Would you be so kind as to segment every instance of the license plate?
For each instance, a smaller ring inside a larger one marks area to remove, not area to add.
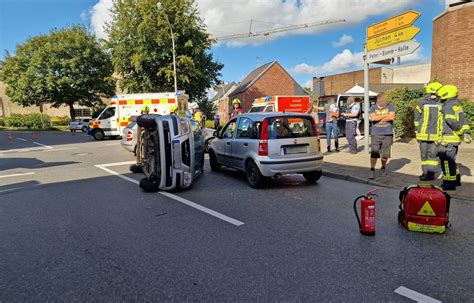
[[[285,147],[283,150],[285,155],[286,154],[294,154],[307,153],[307,147],[305,146],[298,146],[296,147]]]

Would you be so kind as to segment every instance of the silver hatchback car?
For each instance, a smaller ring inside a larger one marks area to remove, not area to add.
[[[215,139],[210,143],[209,152],[210,166],[213,171],[218,171],[222,165],[244,171],[251,187],[258,188],[262,186],[265,180],[271,177],[278,177],[285,174],[302,174],[307,181],[313,183],[318,181],[322,174],[322,164],[323,156],[320,149],[320,144],[316,124],[312,116],[304,114],[274,112],[276,113],[250,113],[239,115],[228,122],[222,130],[214,133]]]

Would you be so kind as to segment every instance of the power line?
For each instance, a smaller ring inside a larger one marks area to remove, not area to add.
[[[248,33],[236,34],[218,37],[210,38],[213,40],[219,41],[232,40],[252,37],[263,36],[268,36],[271,34],[297,30],[307,28],[326,25],[336,23],[343,22],[347,21],[344,19],[331,19],[312,23],[307,23],[301,24],[282,27],[269,30],[265,31],[260,31],[253,33],[251,31],[252,19],[250,25],[250,29]]]

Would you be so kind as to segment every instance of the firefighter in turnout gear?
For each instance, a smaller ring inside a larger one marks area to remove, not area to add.
[[[457,186],[461,186],[461,178],[459,169],[457,168],[456,159],[458,148],[462,141],[466,143],[471,143],[472,139],[470,133],[470,128],[462,108],[458,100],[458,89],[453,85],[445,85],[436,92],[439,97],[440,97],[442,118],[441,121],[441,134],[439,150],[439,157],[444,176],[442,186],[443,190],[455,190]]]
[[[416,138],[419,143],[421,161],[422,171],[422,175],[418,178],[422,181],[430,181],[435,179],[435,175],[439,167],[437,142],[439,141],[441,133],[440,131],[441,107],[438,96],[436,94],[437,90],[444,86],[438,82],[432,82],[427,85],[426,90],[426,95],[420,99],[414,111],[414,119]]]

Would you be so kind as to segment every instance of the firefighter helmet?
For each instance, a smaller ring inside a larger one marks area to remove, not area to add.
[[[172,105],[170,108],[170,113],[175,113],[178,109],[176,105]]]
[[[148,105],[143,105],[141,108],[141,112],[149,112],[150,110],[150,109]]]
[[[237,104],[241,105],[241,101],[237,98],[234,98],[232,102],[232,104]]]
[[[437,82],[430,82],[426,87],[426,93],[429,94],[436,94],[437,90],[439,90],[443,85],[441,83]]]
[[[456,86],[452,85],[445,85],[441,87],[436,93],[441,99],[448,99],[456,97],[458,94],[458,90]]]

